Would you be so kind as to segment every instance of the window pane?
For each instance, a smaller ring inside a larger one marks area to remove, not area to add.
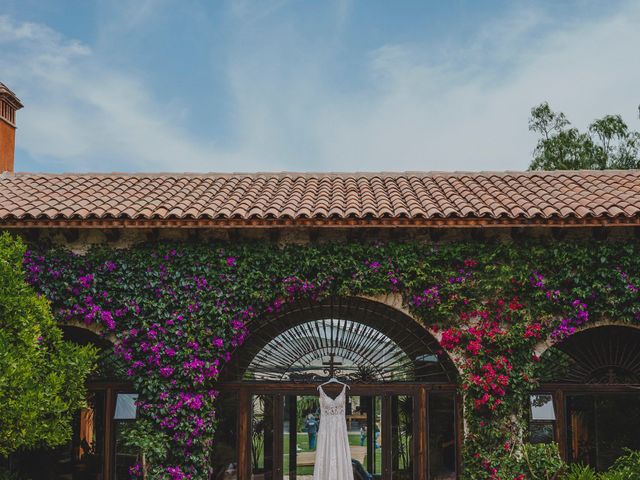
[[[531,421],[529,426],[530,438],[530,442],[535,444],[540,443],[548,444],[554,442],[554,422]]]
[[[531,420],[550,421],[555,420],[555,413],[552,394],[538,394],[530,396]]]
[[[138,398],[138,394],[134,393],[118,393],[116,399],[116,403],[114,416],[114,420],[136,420],[136,415],[137,409],[136,402]]]
[[[121,480],[130,479],[129,468],[140,462],[141,458],[140,453],[137,448],[126,445],[124,440],[126,431],[132,427],[132,421],[114,421],[115,447],[115,480]]]

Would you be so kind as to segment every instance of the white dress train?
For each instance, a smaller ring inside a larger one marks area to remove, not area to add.
[[[346,386],[344,386],[340,394],[334,399],[328,396],[320,386],[319,389],[320,409],[321,413],[319,429],[317,439],[317,447],[313,480],[353,480],[353,474],[346,422],[345,413],[346,396],[345,394]]]

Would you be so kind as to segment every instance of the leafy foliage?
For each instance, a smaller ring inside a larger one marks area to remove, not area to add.
[[[532,108],[529,123],[529,129],[541,135],[534,152],[534,157],[529,170],[557,170],[590,169],[598,170],[611,169],[640,169],[640,132],[631,131],[619,115],[608,115],[591,123],[586,132],[581,132],[571,124],[564,114],[553,112],[546,102]]]
[[[464,441],[464,473],[467,479],[482,480],[544,478],[557,467],[555,447],[525,446],[522,441],[529,393],[538,385],[539,365],[534,346],[548,339],[559,340],[574,333],[581,326],[603,318],[634,323],[640,321],[640,246],[633,242],[621,243],[457,243],[434,245],[420,243],[279,245],[264,243],[160,244],[138,245],[125,250],[96,247],[81,256],[62,249],[27,252],[24,259],[28,280],[51,301],[59,320],[98,323],[117,337],[114,349],[139,391],[140,427],[136,427],[135,442],[146,451],[153,479],[206,479],[210,452],[216,425],[216,383],[219,371],[246,337],[253,322],[260,322],[298,302],[313,302],[329,296],[373,295],[395,293],[402,297],[405,307],[439,339],[442,352],[454,359],[460,371],[459,386],[464,395],[467,435]],[[131,473],[142,474],[139,465]]]
[[[615,461],[608,471],[600,473],[596,473],[593,469],[588,466],[577,464],[571,465],[568,474],[564,480],[627,480],[640,478],[640,452],[636,451],[626,450],[626,454]]]
[[[5,233],[0,236],[0,455],[7,455],[20,448],[41,445],[55,446],[64,442],[71,436],[71,414],[83,404],[85,396],[84,381],[93,367],[95,352],[92,347],[82,347],[63,341],[61,331],[57,326],[46,299],[37,295],[25,281],[22,264],[25,246]]]
[[[587,466],[580,464],[574,464],[570,466],[570,468],[565,480],[598,480],[598,474],[594,470]]]
[[[640,478],[640,451],[633,451],[627,450],[625,455],[616,459],[613,466],[610,469],[608,473],[612,473],[614,472],[618,474],[623,478],[627,479],[634,478]]]
[[[527,469],[528,478],[532,480],[554,480],[558,478],[565,469],[566,466],[560,457],[556,444],[525,444],[523,450],[523,454]]]

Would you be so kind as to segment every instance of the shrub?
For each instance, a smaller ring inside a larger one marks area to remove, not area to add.
[[[618,458],[607,472],[596,473],[591,467],[579,464],[571,465],[568,473],[564,480],[633,480],[640,479],[640,452],[626,449],[626,455]]]
[[[16,473],[14,473],[7,469],[3,467],[0,467],[0,480],[22,480],[22,478]]]
[[[568,474],[565,478],[565,480],[598,480],[598,475],[588,466],[580,464],[574,464],[570,466]]]
[[[560,457],[557,445],[553,443],[551,444],[525,444],[523,451],[524,458],[529,471],[530,478],[533,480],[556,480],[564,470],[566,466]]]
[[[25,250],[24,244],[5,233],[0,236],[0,454],[5,456],[21,448],[29,448],[37,445],[52,446],[64,443],[71,436],[71,415],[85,402],[85,380],[95,361],[95,350],[91,347],[82,347],[63,341],[61,330],[57,327],[46,298],[37,295],[25,281],[22,261]]]
[[[633,451],[625,448],[626,455],[618,458],[614,463],[607,473],[616,475],[617,474],[622,475],[619,477],[603,477],[603,480],[617,480],[618,478],[631,479],[640,479],[640,451]]]

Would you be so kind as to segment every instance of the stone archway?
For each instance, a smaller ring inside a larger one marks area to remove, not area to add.
[[[237,478],[245,479],[261,477],[278,479],[307,478],[314,461],[313,450],[300,429],[300,420],[314,411],[313,398],[317,397],[317,385],[333,375],[350,384],[349,403],[345,413],[349,434],[353,436],[352,457],[362,467],[379,479],[402,478],[455,478],[458,467],[462,427],[459,402],[456,396],[457,369],[432,334],[405,311],[376,299],[356,297],[329,297],[318,301],[308,301],[289,305],[277,314],[256,319],[247,325],[249,333],[243,345],[234,351],[233,360],[222,369],[220,408],[225,433],[215,441],[218,449],[229,451],[236,445]],[[369,366],[373,373],[365,378],[353,376],[357,368]],[[225,451],[216,450],[216,455],[221,456]]]

